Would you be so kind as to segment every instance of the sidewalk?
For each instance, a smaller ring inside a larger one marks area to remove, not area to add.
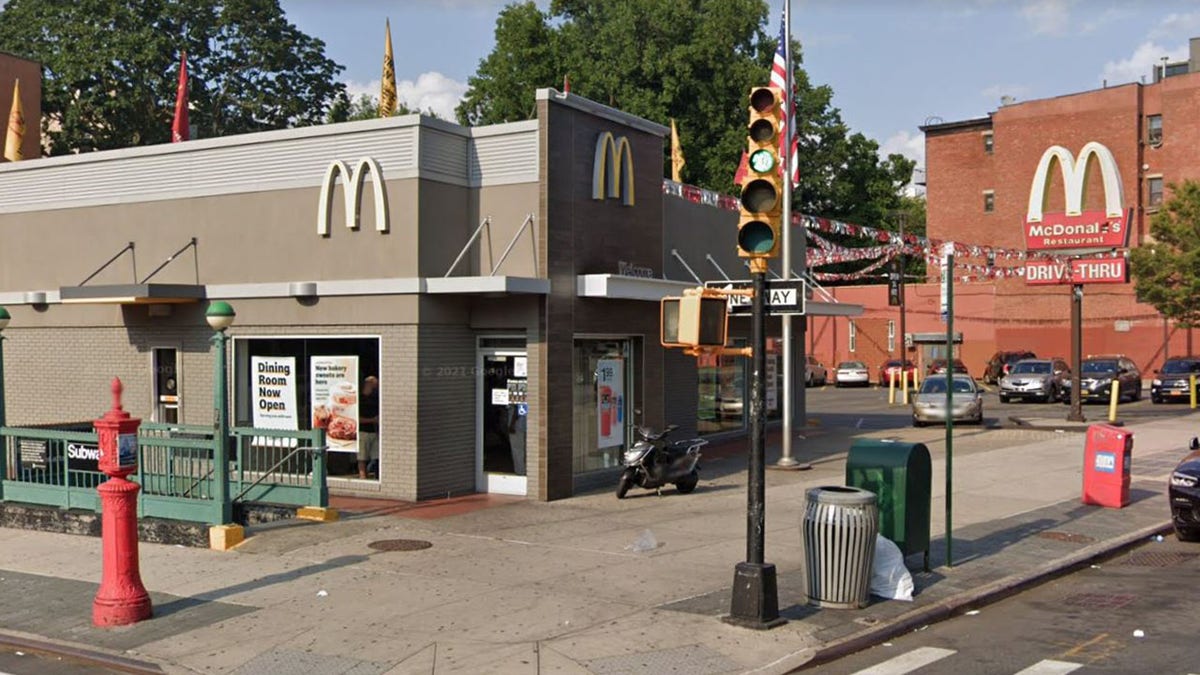
[[[417,505],[347,502],[343,521],[330,524],[290,523],[262,529],[232,553],[142,543],[141,575],[154,600],[155,618],[133,626],[103,631],[90,626],[91,605],[100,575],[99,539],[0,528],[0,644],[50,643],[84,653],[115,670],[232,673],[782,673],[830,659],[987,602],[1167,530],[1166,476],[1200,427],[1200,412],[1175,418],[1127,424],[1135,434],[1132,503],[1119,511],[1079,503],[1083,434],[1044,429],[956,429],[954,444],[952,567],[946,567],[944,429],[896,430],[868,435],[925,441],[933,454],[932,572],[913,572],[917,590],[913,603],[875,599],[863,610],[821,609],[805,605],[800,534],[806,488],[843,483],[845,452],[856,429],[806,428],[794,451],[814,469],[802,472],[767,471],[766,561],[777,565],[780,611],[789,623],[765,632],[735,627],[718,620],[729,608],[734,566],[746,556],[745,455],[717,447],[704,461],[702,485],[691,496],[635,490],[620,502],[607,490],[550,503],[482,495]],[[649,531],[658,546],[638,553],[632,544]],[[768,447],[768,462],[777,458],[777,438]],[[920,554],[908,558],[910,569],[919,570]]]

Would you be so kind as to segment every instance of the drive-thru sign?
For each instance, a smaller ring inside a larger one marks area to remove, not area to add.
[[[765,301],[767,313],[771,315],[804,315],[806,310],[806,291],[803,279],[783,280],[766,280],[767,294]],[[732,296],[728,299],[730,316],[751,316],[751,301],[750,297]],[[747,289],[752,288],[752,281],[713,281],[705,282],[706,287],[726,290]]]

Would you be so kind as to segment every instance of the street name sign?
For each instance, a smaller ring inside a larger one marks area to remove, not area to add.
[[[800,279],[780,280],[766,280],[765,285],[767,291],[765,301],[765,310],[767,314],[775,316],[786,315],[804,315],[806,308],[806,296],[804,280]],[[752,298],[739,296],[730,296],[728,300],[729,316],[750,316],[752,312]],[[725,290],[748,290],[753,288],[752,281],[737,280],[739,281],[706,281],[704,287]]]

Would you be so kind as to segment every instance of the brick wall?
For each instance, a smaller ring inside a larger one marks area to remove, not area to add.
[[[411,403],[415,406],[420,424],[416,434],[416,446],[421,451],[416,458],[416,499],[426,499],[475,492],[476,438],[476,343],[474,334],[467,326],[447,325],[422,325],[418,330],[417,349],[399,357],[419,370],[415,395]]]

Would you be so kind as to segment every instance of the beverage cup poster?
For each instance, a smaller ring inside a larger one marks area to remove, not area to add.
[[[599,359],[596,372],[598,433],[598,448],[604,448],[623,445],[624,441],[624,430],[623,359]]]
[[[293,430],[299,429],[298,420],[295,357],[271,357],[251,356],[252,386],[252,423],[255,428]]]
[[[310,358],[311,370],[311,408],[313,412],[313,428],[325,428],[329,451],[356,453],[358,441],[358,356],[314,356]]]

